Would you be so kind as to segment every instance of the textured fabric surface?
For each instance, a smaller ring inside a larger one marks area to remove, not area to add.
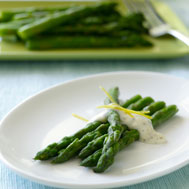
[[[26,98],[40,91],[41,90],[56,84],[80,77],[103,72],[122,71],[138,70],[151,71],[165,73],[189,79],[189,55],[178,59],[160,60],[128,60],[120,61],[116,60],[106,61],[62,61],[56,62],[26,61],[22,62],[18,61],[0,61],[0,88],[1,86],[0,95],[0,120],[15,106]],[[168,175],[144,183],[126,187],[121,187],[125,189],[175,189],[185,189],[189,188],[189,166],[186,166]],[[0,161],[0,189],[50,189],[53,187],[49,187],[32,182],[18,175],[8,168]],[[186,0],[176,1],[166,0],[185,23],[189,27],[188,1]]]

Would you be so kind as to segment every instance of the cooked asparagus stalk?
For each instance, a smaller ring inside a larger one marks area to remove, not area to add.
[[[117,24],[117,29],[121,29],[135,31],[138,33],[148,33],[148,31],[146,27],[144,25],[145,19],[143,14],[139,13],[133,13],[135,14],[131,14],[127,16],[121,18]]]
[[[88,143],[88,145],[80,151],[79,157],[83,159],[84,158],[88,156],[98,149],[103,147],[103,145],[105,138],[106,138],[105,144],[109,138],[107,133],[104,135]],[[110,88],[108,92],[115,102],[119,103],[118,96],[119,98],[119,88],[117,87],[112,87],[114,88]],[[108,118],[109,116],[109,122],[110,122],[113,124],[118,124],[120,123],[119,116],[117,116],[117,114],[113,112],[109,112]],[[104,100],[104,104],[108,104],[111,103],[110,99],[108,97]],[[118,119],[116,123],[115,122],[113,123],[112,119],[116,120],[115,119],[117,118]],[[107,131],[112,133],[113,128],[108,128],[112,130],[109,130]],[[124,125],[123,129],[127,129],[126,125],[125,127]],[[112,124],[111,127],[113,127]]]
[[[21,20],[31,18],[36,18],[34,19],[38,18],[38,19],[42,17],[46,16],[51,13],[48,12],[50,11],[40,11],[38,12],[25,12],[17,14],[14,15],[12,19],[13,20]]]
[[[90,167],[95,167],[97,164],[100,157],[102,153],[102,148],[99,149],[95,152],[87,157],[88,158],[83,159],[80,164],[81,166]]]
[[[133,33],[144,33],[141,26],[144,21],[145,20],[141,19],[141,14],[135,13],[133,14],[125,17],[115,14],[108,16],[100,16],[90,17],[83,19],[79,20],[75,25],[72,25],[60,26],[51,30],[46,31],[42,34],[48,35],[50,34],[53,35],[53,34],[60,35],[90,35],[119,36],[128,36],[126,32],[131,35]]]
[[[94,139],[96,137],[100,136],[100,132],[95,132],[97,133],[88,133],[83,137],[79,140],[77,137],[70,145],[66,146],[68,147],[59,151],[58,156],[55,157],[55,158],[50,162],[54,164],[62,163],[69,160],[70,159],[78,154],[81,149],[90,141]]]
[[[150,112],[145,114],[149,115],[152,115],[159,110],[165,107],[166,106],[165,102],[161,101],[157,101],[153,103],[148,106],[147,106],[142,110],[147,111],[148,111]]]
[[[139,35],[136,34],[132,34],[125,38],[123,37],[111,37],[113,38],[105,37],[85,36],[76,36],[70,37],[72,36],[67,36],[61,37],[63,36],[47,37],[39,37],[30,39],[26,41],[26,47],[31,50],[40,50],[55,49],[60,48],[64,49],[68,49],[73,48],[71,49],[78,48],[116,48],[135,47],[133,46],[138,47],[143,46],[150,47],[152,44]]]
[[[116,3],[105,3],[107,4],[102,4],[94,6],[89,7],[85,6],[72,7],[64,11],[55,13],[51,15],[49,15],[36,21],[22,27],[18,30],[18,35],[23,39],[27,39],[37,35],[49,29],[52,29],[57,26],[62,25],[69,23],[75,22],[75,20],[81,19],[86,17],[87,16],[91,16],[99,14],[110,14],[113,9],[115,12]]]
[[[122,125],[121,124],[119,113],[115,112],[117,111],[111,110],[107,113],[107,119],[110,124],[110,126],[108,130],[108,135],[103,147],[103,153],[110,147],[120,139],[121,135],[124,130],[124,126]]]
[[[106,134],[104,135],[103,135],[99,137],[94,140],[93,140],[87,144],[87,146],[81,150],[79,154],[79,158],[83,159],[90,155],[97,150],[103,147],[103,144],[105,139],[108,135]]]
[[[102,145],[107,142],[108,138],[108,136],[107,138],[108,134],[105,134],[95,139],[88,143],[86,147],[81,150],[79,154],[79,158],[83,159],[87,157],[88,156],[89,156],[99,149],[100,149],[104,146]],[[128,130],[128,128],[125,124],[124,126],[124,130],[123,132],[127,130]]]
[[[125,108],[129,107],[130,105],[136,102],[141,99],[142,99],[141,95],[138,94],[136,95],[125,101],[125,102],[122,106]]]
[[[166,107],[165,107],[162,109],[161,109],[153,114],[152,116],[152,120],[151,120],[154,127],[155,127],[161,124],[169,119],[175,115],[178,111],[178,109],[176,105],[170,105]]]
[[[68,146],[66,147],[68,148],[63,149],[58,152],[58,156],[55,157],[52,161],[52,163],[56,164],[58,163],[62,163],[68,160],[77,155],[80,151],[82,149],[91,141],[103,135],[108,132],[107,131],[109,126],[109,124],[102,124],[94,131],[90,132],[83,136],[80,140],[77,138]]]
[[[143,108],[149,105],[155,101],[150,97],[147,97],[140,99],[136,102],[132,104],[127,108],[130,109],[138,111],[142,110]]]
[[[117,87],[112,87],[114,88],[110,88],[108,91],[108,92],[115,102],[119,104],[119,98],[118,100],[119,96],[119,88]],[[106,105],[112,103],[108,97],[104,100],[104,104]]]
[[[17,20],[4,23],[0,23],[0,36],[10,35],[14,34],[12,35],[16,35],[17,34],[17,30],[22,26],[26,24],[30,23],[34,21],[34,18],[28,18],[30,19]]]
[[[49,7],[51,8],[45,7],[47,8],[41,7],[37,7],[39,8],[34,7],[31,7],[27,8],[16,8],[8,10],[1,10],[0,13],[0,21],[3,22],[10,21],[16,17],[16,15],[24,14],[27,15],[35,14],[39,12],[46,12],[51,13],[53,12],[66,10],[68,8],[62,7]]]
[[[47,36],[47,37],[52,35],[65,36],[80,36],[84,35],[91,36],[123,36],[123,33],[117,30],[116,31],[114,27],[107,25],[101,25],[95,24],[87,25],[83,24],[80,24],[76,25],[71,25],[61,26],[56,28],[52,30],[44,31],[46,32],[42,33],[43,36]]]
[[[70,144],[77,138],[79,139],[87,133],[93,131],[101,125],[102,123],[98,121],[97,121],[90,123],[86,125],[86,127],[80,130],[73,135],[68,137],[67,136],[62,139],[62,140],[57,143],[54,143],[49,145],[44,149],[38,152],[35,157],[34,159],[37,160],[47,160],[57,155],[58,155],[58,153],[61,149],[65,148]]]
[[[105,154],[102,149],[102,153],[95,168],[93,170],[98,173],[103,172],[110,166],[112,165],[114,161],[114,157],[118,151],[122,150],[124,148],[135,141],[139,139],[139,132],[136,130],[132,130],[130,131],[125,131],[124,135],[120,140],[105,151]],[[83,165],[87,164],[87,160],[80,164]],[[93,162],[95,162],[94,160],[93,158]]]

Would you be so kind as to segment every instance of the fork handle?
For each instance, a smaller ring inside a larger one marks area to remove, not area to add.
[[[186,44],[188,47],[189,45],[189,36],[187,36],[176,30],[169,30],[168,33],[169,34],[180,40]]]

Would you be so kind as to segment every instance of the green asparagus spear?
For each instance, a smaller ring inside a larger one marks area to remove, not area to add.
[[[124,130],[124,128],[121,124],[120,118],[118,113],[116,111],[112,110],[110,111],[109,111],[107,115],[107,119],[110,124],[108,131],[108,135],[105,139],[104,145],[103,148],[103,153],[111,146],[117,142],[120,138],[121,135]],[[109,91],[110,94],[115,101],[118,101],[119,89],[116,87],[112,88]],[[105,100],[105,103],[110,103],[110,101],[109,100]]]
[[[16,35],[17,33],[18,28],[19,28],[24,25],[30,23],[34,21],[34,18],[31,18],[27,19],[20,20],[14,21],[12,21],[4,23],[0,23],[0,36],[9,35]]]
[[[79,156],[82,160],[83,159],[90,155],[99,149],[103,147],[103,144],[107,142],[108,138],[108,136],[107,138],[108,134],[105,134],[93,140],[87,144],[87,146],[80,151]],[[124,130],[123,134],[127,129],[128,131],[128,127],[125,125],[123,125]]]
[[[103,145],[104,140],[108,135],[106,134],[88,143],[88,145],[84,148],[82,150],[79,155],[80,158],[83,158],[94,152],[96,150],[102,147]],[[110,88],[108,92],[109,92],[109,93],[116,102],[118,103],[119,89],[118,87],[112,87],[114,88]],[[112,102],[107,98],[106,98],[104,102],[104,104],[108,104]],[[127,128],[126,125],[125,128]]]
[[[129,33],[130,34],[135,33],[139,34],[139,28],[141,31],[141,25],[142,24],[138,23],[138,16],[140,20],[142,14],[135,13],[133,14],[125,17],[115,14],[113,14],[109,16],[100,16],[88,17],[84,19],[79,20],[78,23],[70,25],[62,26],[57,27],[52,30],[45,31],[43,34],[47,35],[51,34],[52,36],[53,34],[60,35],[95,35],[106,36],[123,36],[127,37]],[[137,29],[136,25],[139,25]]]
[[[95,167],[96,166],[99,159],[102,153],[102,148],[101,148],[95,152],[91,155],[81,161],[80,165],[82,166],[89,167]]]
[[[108,24],[114,22],[114,23],[118,21],[118,20],[122,18],[122,17],[119,13],[118,11],[114,11],[116,12],[112,12],[112,14],[107,15],[109,16],[103,15],[97,15],[89,17],[87,17],[84,19],[83,19],[76,24],[87,26],[96,25],[96,26],[100,26],[100,27],[104,25],[104,24]]]
[[[19,20],[29,18],[33,18],[38,19],[51,14],[58,12],[67,10],[67,9],[71,7],[52,7],[50,8],[29,8],[24,10],[24,12],[17,13],[12,16],[12,20]]]
[[[166,106],[165,102],[161,101],[157,101],[153,103],[143,109],[144,111],[148,111],[150,112],[146,114],[148,115],[151,115],[158,111],[159,110],[165,107]]]
[[[90,24],[92,25],[77,24],[79,25],[70,25],[62,26],[52,29],[54,30],[49,30],[42,33],[43,36],[47,36],[47,37],[51,35],[66,36],[80,36],[84,35],[91,36],[111,36],[118,37],[123,36],[123,33],[108,25]],[[130,31],[129,32],[132,34]],[[100,26],[100,30],[99,28]]]
[[[111,9],[110,10],[109,14],[108,12],[108,16],[106,15],[99,15],[99,14],[91,16],[87,16],[86,18],[83,18],[80,20],[77,19],[74,23],[74,25],[75,27],[75,24],[84,25],[84,26],[89,25],[100,25],[111,22],[117,22],[119,18],[120,19],[122,18],[119,12],[115,10]],[[40,18],[46,16],[55,12],[65,11],[67,9],[72,7],[66,7],[66,8],[47,10],[42,10],[26,12],[15,14],[12,19],[15,20],[17,20],[34,17],[35,18]],[[55,32],[53,31],[46,31],[51,34]],[[70,25],[68,22],[68,25],[72,26],[73,22]],[[73,26],[72,28],[74,28]],[[54,28],[53,29],[54,31]]]
[[[88,143],[88,145],[80,151],[79,157],[83,159],[84,158],[87,156],[88,156],[98,149],[102,147],[103,147],[103,143],[105,138],[106,138],[105,144],[109,138],[107,134],[104,135]],[[120,124],[119,115],[118,117],[117,112],[109,112],[108,114],[110,124],[111,122],[111,126],[112,128],[108,131],[112,134],[113,129],[116,129],[112,127],[117,127],[114,125],[116,125]],[[113,87],[108,90],[108,92],[113,99],[118,103],[119,103],[118,96],[119,98],[119,88],[117,87]],[[107,97],[104,102],[104,104],[108,104],[111,103],[111,102],[108,97]],[[127,129],[127,126],[123,126],[125,127],[121,127],[125,130]]]
[[[31,7],[29,8],[16,8],[8,10],[1,10],[0,13],[0,21],[3,22],[10,21],[15,18],[13,17],[18,14],[33,14],[33,13],[45,11],[46,12],[51,12],[62,11],[68,8],[64,7],[58,7],[42,8]]]
[[[106,134],[108,130],[109,126],[109,123],[105,123],[103,124],[102,124],[93,131],[91,132],[100,132],[102,136],[103,135]],[[88,133],[87,132],[87,134],[88,134]]]
[[[105,37],[85,36],[68,36],[42,37],[37,37],[30,39],[26,41],[26,47],[30,50],[37,50],[56,49],[60,48],[64,49],[68,49],[73,48],[71,49],[78,48],[116,48],[133,47],[137,47],[141,46],[146,47],[151,47],[152,43],[148,41],[141,36],[137,34],[133,34],[126,37],[111,37],[113,38]]]
[[[169,119],[173,116],[178,112],[178,109],[176,105],[170,105],[156,112],[152,115],[152,119],[151,120],[154,127],[155,127],[161,124]]]
[[[115,102],[119,104],[119,98],[118,100],[119,94],[119,88],[117,87],[112,87],[114,88],[110,88],[108,91],[108,92],[112,98],[113,98]],[[112,103],[108,97],[104,100],[104,104],[106,105]]]
[[[8,10],[4,11],[0,11],[0,21],[3,22],[10,21],[12,18],[16,13],[20,13],[24,11],[22,10]]]
[[[110,126],[108,130],[108,135],[103,147],[103,153],[111,146],[117,142],[120,138],[122,133],[124,130],[124,126],[122,125],[121,124],[119,113],[115,112],[117,111],[111,110],[107,113],[107,119],[110,124]]]
[[[101,4],[96,6],[90,7],[84,6],[72,7],[64,11],[55,13],[53,14],[40,19],[30,24],[26,25],[22,27],[18,30],[18,35],[23,39],[27,39],[31,37],[41,33],[49,29],[52,29],[57,26],[62,25],[69,23],[75,22],[76,20],[84,18],[87,16],[92,16],[98,14],[107,14],[112,11],[110,10],[115,10],[116,4],[114,3],[108,3],[104,4]]]
[[[40,19],[36,20],[36,21],[26,25],[22,27],[18,30],[18,34],[22,39],[26,39],[39,34],[40,33],[44,31],[57,26],[65,22],[66,23],[70,21],[72,16],[75,18],[76,18],[74,14],[79,13],[83,10],[83,7],[74,7],[65,11],[52,14]]]
[[[81,149],[86,146],[88,142],[92,140],[96,137],[101,136],[101,133],[99,132],[91,132],[89,133],[88,133],[79,140],[77,137],[69,146],[68,146],[64,149],[63,149],[58,152],[58,156],[55,157],[51,162],[51,163],[55,164],[59,163],[63,163],[63,162],[67,161],[78,154]]]
[[[97,173],[101,173],[105,171],[106,169],[112,165],[114,161],[114,157],[115,155],[119,150],[119,145],[120,144],[116,143],[108,149],[107,150],[104,154],[103,152],[99,159],[97,163],[96,167],[93,168],[93,171]]]
[[[90,155],[86,158],[82,160],[80,165],[83,166],[90,167],[94,167],[96,166],[98,161],[102,154],[103,150],[103,148],[101,148],[95,152],[94,153]],[[107,136],[104,141],[104,144],[107,142],[108,138]],[[126,128],[122,135],[122,137],[125,136],[124,134],[127,129]]]
[[[81,150],[79,154],[79,158],[83,159],[90,155],[97,150],[103,147],[103,144],[104,140],[108,135],[106,134],[104,135],[103,135],[99,137],[94,140],[93,140],[87,144],[87,146]]]
[[[91,141],[101,136],[106,133],[109,126],[109,124],[102,124],[94,131],[90,132],[85,135],[79,140],[75,140],[66,148],[59,151],[58,156],[53,159],[52,162],[52,163],[56,164],[57,163],[62,163],[68,160],[78,154],[80,151],[82,149]]]
[[[104,172],[108,167],[112,165],[114,161],[114,157],[118,151],[122,150],[125,147],[130,144],[139,139],[139,132],[136,130],[131,130],[129,131],[125,131],[123,138],[120,139],[119,142],[115,143],[114,145],[109,148],[108,149],[104,154],[102,151],[102,155],[100,157],[96,166],[93,170],[95,171],[93,172],[99,173]],[[84,165],[84,162],[80,164]],[[93,162],[95,162],[94,160],[93,158]]]
[[[12,19],[13,20],[19,20],[31,18],[36,18],[34,19],[38,18],[38,19],[42,17],[47,16],[49,13],[49,11],[41,11],[37,12],[25,12],[17,14],[14,15]]]
[[[74,25],[64,26],[58,27],[52,30],[46,31],[45,34],[54,34],[61,35],[59,34],[66,35],[70,34],[74,35],[82,35],[80,34],[86,35],[90,35],[119,36],[123,36],[127,37],[129,35],[127,34],[138,33],[142,33],[141,27],[142,23],[145,20],[141,19],[141,14],[137,13],[124,17],[119,15],[112,14],[114,15],[106,17],[102,16],[99,16],[91,17],[84,19],[80,20],[78,24]],[[137,20],[141,20],[140,22]],[[100,26],[98,25],[101,24]]]
[[[121,17],[119,21],[117,23],[117,29],[119,30],[121,29],[134,31],[138,33],[148,33],[148,31],[144,24],[145,20],[144,15],[140,13],[135,13],[124,17]]]
[[[78,138],[76,138],[72,143],[67,146],[67,148],[60,150],[58,156],[56,156],[54,160],[51,161],[51,163],[55,164],[64,162],[70,159],[70,158],[75,156],[78,151],[78,146],[79,148],[80,143]],[[94,137],[93,135],[90,139]],[[66,155],[63,154],[67,153],[66,154]]]
[[[71,143],[77,138],[79,138],[79,139],[87,133],[92,131],[94,130],[102,124],[102,123],[98,121],[94,121],[94,122],[87,124],[86,127],[80,130],[73,135],[68,137],[64,137],[60,142],[51,144],[46,147],[46,148],[42,150],[37,153],[34,159],[37,160],[47,160],[57,155],[60,150],[66,147]]]
[[[142,110],[143,108],[149,105],[155,101],[150,97],[146,97],[144,98],[143,98],[132,104],[127,108],[130,109],[138,111]]]
[[[125,102],[122,106],[125,108],[129,107],[130,105],[136,102],[141,99],[142,99],[141,95],[138,94],[136,95],[125,101]]]

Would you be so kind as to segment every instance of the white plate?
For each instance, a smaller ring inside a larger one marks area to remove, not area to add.
[[[189,131],[189,81],[181,78],[150,72],[114,72],[116,73],[101,74],[83,78],[68,82],[51,88],[42,92],[27,100],[11,111],[1,123],[0,130],[0,156],[4,163],[18,173],[34,181],[48,185],[59,187],[76,188],[107,188],[133,184],[141,182],[167,174],[187,164],[189,159],[189,139],[188,135]],[[139,93],[145,96],[152,96],[156,100],[163,100],[170,104],[177,104],[179,108],[179,113],[175,117],[158,128],[158,131],[164,134],[168,140],[168,144],[153,145],[136,142],[118,154],[112,167],[102,174],[95,174],[89,169],[79,166],[79,160],[75,159],[59,165],[52,165],[47,162],[34,162],[32,159],[38,150],[52,142],[57,141],[66,135],[71,134],[85,125],[82,121],[76,119],[71,116],[72,113],[76,113],[85,117],[89,118],[97,112],[96,106],[102,104],[105,97],[103,92],[99,89],[99,85],[103,86],[107,89],[113,86],[120,86],[121,98],[125,99]],[[69,123],[73,120],[76,122],[74,126]]]

